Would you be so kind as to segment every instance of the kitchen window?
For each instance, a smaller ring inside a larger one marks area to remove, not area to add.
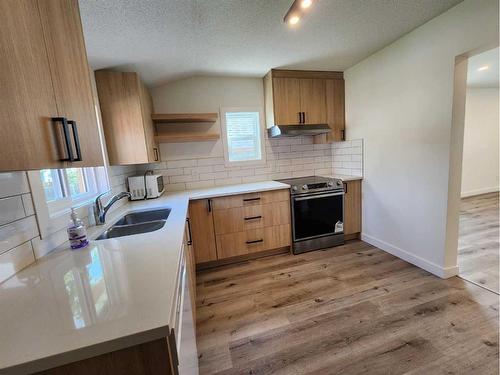
[[[248,107],[243,108],[221,108],[221,120],[223,136],[225,162],[227,166],[261,164],[265,163],[264,130],[262,127],[263,121],[263,115],[262,108]]]
[[[104,167],[97,167],[95,168],[79,168],[57,169],[51,169],[39,170],[40,178],[44,193],[45,200],[52,215],[62,211],[67,211],[73,206],[77,206],[85,203],[93,199],[99,194],[109,189],[106,172]]]
[[[88,207],[91,206],[96,196],[109,190],[109,182],[106,167],[91,167],[89,168],[46,169],[35,171],[29,171],[28,176],[32,192],[33,201],[35,206],[40,230],[42,237],[52,234],[64,227],[69,219],[69,213],[72,207],[78,208],[80,217],[84,217],[88,216]]]

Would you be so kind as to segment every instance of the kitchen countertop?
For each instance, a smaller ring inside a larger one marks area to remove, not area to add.
[[[345,175],[333,174],[335,175],[324,176],[327,177],[336,178],[340,179],[345,182],[359,180],[363,180],[363,177],[361,176],[355,176]]]
[[[154,232],[100,241],[91,241],[86,249],[72,251],[65,246],[52,252],[4,282],[0,284],[0,373],[24,373],[38,371],[167,336],[171,323],[189,200],[288,188],[290,186],[274,181],[226,186],[167,194],[155,200],[133,202],[109,213],[106,226],[89,228],[89,238],[95,238],[119,218],[131,211],[164,207],[168,207],[172,210],[164,227]]]

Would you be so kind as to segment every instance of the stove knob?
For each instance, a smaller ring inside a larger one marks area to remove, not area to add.
[[[306,185],[305,183],[302,187],[302,189],[307,191],[308,189],[307,183]]]
[[[334,183],[333,181],[328,181],[327,185],[330,187],[333,187]]]
[[[292,186],[292,191],[297,191],[298,189],[299,188],[295,185]]]

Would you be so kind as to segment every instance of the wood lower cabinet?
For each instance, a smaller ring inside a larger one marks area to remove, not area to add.
[[[213,214],[212,201],[209,199],[191,201],[189,205],[189,216],[191,228],[192,239],[196,264],[217,260],[217,254],[213,218]]]
[[[2,0],[0,6],[0,171],[93,166],[102,165],[103,161],[96,114],[92,94],[90,76],[77,0]],[[75,122],[66,125],[68,137],[63,136],[63,122],[52,120],[59,117]],[[68,148],[75,159],[81,155],[81,161],[64,161],[69,157]],[[81,151],[78,156],[77,145]]]
[[[288,189],[236,195],[191,201],[189,211],[196,263],[200,264],[242,256],[290,246],[291,240],[290,194]]]
[[[362,210],[362,180],[356,180],[354,181],[350,181],[344,182],[344,189],[345,193],[344,198],[344,233],[347,237],[347,235],[352,235],[357,234],[361,232],[362,218],[361,220]]]
[[[65,375],[69,374],[76,375],[101,374],[126,375],[153,375],[157,374],[170,375],[174,375],[178,374],[178,367],[175,351],[175,342],[173,335],[163,338],[142,344],[133,346],[101,355],[71,363],[36,373],[39,375]]]
[[[283,247],[290,246],[291,242],[291,227],[289,223],[284,225],[272,226],[254,229],[249,229],[245,231],[216,235],[217,248],[219,259],[229,258]]]
[[[253,205],[242,207],[237,207],[226,209],[214,210],[214,226],[216,235],[228,233],[240,232],[248,230],[285,224],[290,223],[290,205],[288,200],[274,202],[265,204]]]
[[[152,101],[149,93],[136,72],[119,72],[107,70],[100,70],[95,72],[96,83],[98,94],[109,161],[111,165],[121,165],[147,163],[160,161],[159,149],[155,139],[156,132],[151,116],[153,109]]]

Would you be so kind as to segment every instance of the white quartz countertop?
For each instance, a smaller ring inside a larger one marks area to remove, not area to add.
[[[288,188],[288,185],[273,181],[267,181],[168,194],[158,199],[130,203],[109,214],[107,219],[108,225],[90,230],[89,237],[94,238],[126,213],[137,210],[166,207],[171,208],[170,216],[162,229],[153,232],[99,241],[92,241],[86,249],[73,251],[65,247],[54,251],[27,268],[0,284],[0,373],[25,373],[37,371],[167,336],[172,314],[189,200]]]
[[[361,180],[364,178],[361,176],[355,176],[345,175],[333,174],[335,175],[325,176],[327,177],[336,178],[340,179],[345,182],[352,181]]]

